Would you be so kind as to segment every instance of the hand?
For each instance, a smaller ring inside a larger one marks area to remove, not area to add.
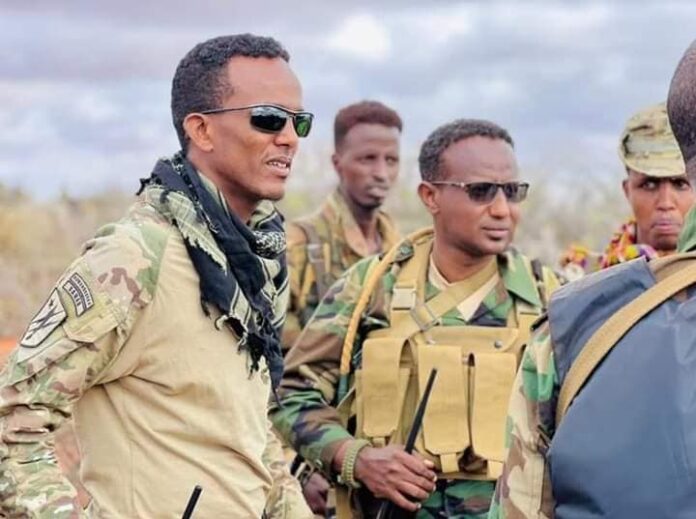
[[[388,499],[401,508],[407,511],[414,512],[420,508],[420,501],[425,500],[435,489],[436,476],[433,463],[416,455],[408,454],[403,450],[403,446],[391,445],[383,448],[364,447],[359,453],[355,465],[354,474],[356,479],[363,483],[376,497]]]
[[[324,516],[327,510],[327,496],[329,488],[329,485],[325,478],[319,473],[315,471],[309,478],[302,487],[303,494],[312,512],[319,515]]]

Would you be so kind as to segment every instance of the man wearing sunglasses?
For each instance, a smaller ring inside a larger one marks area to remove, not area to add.
[[[546,298],[558,282],[547,267],[533,268],[528,259],[510,247],[529,186],[520,180],[511,139],[507,131],[488,121],[458,120],[436,129],[422,145],[419,161],[422,180],[417,192],[433,220],[433,228],[413,234],[379,257],[368,258],[355,264],[332,286],[286,357],[286,369],[280,392],[282,407],[273,408],[271,416],[277,429],[301,455],[337,485],[337,517],[374,517],[382,499],[389,500],[417,518],[441,517],[479,519],[486,516],[496,480],[502,467],[505,411],[518,360],[532,323],[544,310]],[[410,429],[417,402],[432,368],[438,371],[414,455],[405,453],[402,446]]]
[[[180,517],[195,485],[203,487],[195,517],[262,517],[312,517],[297,484],[290,476],[267,417],[267,404],[282,375],[280,332],[288,297],[282,221],[271,202],[281,199],[299,141],[311,129],[312,115],[303,109],[301,86],[288,64],[289,53],[274,39],[245,34],[215,38],[197,45],[179,62],[172,84],[172,114],[182,151],[157,162],[149,178],[143,180],[138,199],[122,220],[102,228],[60,279],[26,330],[0,378],[0,515],[15,517]],[[92,499],[85,512],[75,503],[75,491],[59,471],[53,449],[53,430],[73,416],[82,454],[81,481]]]
[[[315,212],[289,223],[287,227],[288,241],[288,262],[290,281],[290,302],[287,319],[283,329],[283,347],[287,350],[297,338],[325,293],[341,274],[362,258],[389,250],[400,238],[393,220],[381,207],[399,175],[400,137],[403,122],[394,110],[377,101],[363,101],[343,107],[337,114],[334,123],[334,151],[332,162],[339,179],[338,186]],[[326,513],[326,496],[328,485],[321,475],[302,464],[300,476],[307,501],[316,513]]]
[[[623,182],[623,190],[631,209],[632,216],[614,235],[603,253],[595,253],[585,247],[573,245],[564,254],[560,262],[564,273],[570,280],[580,278],[585,274],[607,268],[640,257],[654,258],[673,254],[676,250],[678,236],[682,228],[686,214],[696,200],[696,195],[687,178],[682,157],[669,124],[665,103],[643,108],[629,119],[619,142],[619,155],[628,175]]]

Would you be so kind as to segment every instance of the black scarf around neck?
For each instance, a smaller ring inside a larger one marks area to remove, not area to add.
[[[267,282],[267,273],[259,257],[277,260],[280,265],[280,272],[271,280],[277,290],[283,289],[287,283],[287,271],[285,255],[285,240],[281,214],[276,212],[261,222],[253,231],[231,211],[227,212],[202,183],[199,174],[181,152],[170,159],[162,159],[157,162],[150,177],[142,180],[141,191],[151,186],[162,186],[160,203],[167,207],[169,194],[175,192],[184,196],[192,203],[200,224],[208,228],[218,247],[226,257],[228,269],[223,268],[215,262],[209,254],[182,233],[190,257],[200,279],[201,301],[205,312],[208,313],[208,304],[216,307],[223,316],[228,316],[227,322],[240,338],[240,348],[248,349],[251,359],[251,372],[258,370],[260,357],[265,357],[274,391],[279,385],[283,371],[283,359],[280,344],[280,336],[283,318],[274,311],[273,303],[263,289]],[[232,314],[231,310],[240,291],[249,303],[250,311],[244,323]],[[179,222],[173,219],[172,223],[181,229]]]

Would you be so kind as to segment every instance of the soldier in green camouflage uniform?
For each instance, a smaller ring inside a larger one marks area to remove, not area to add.
[[[331,159],[339,178],[339,184],[315,213],[287,223],[288,247],[288,264],[290,279],[290,303],[283,333],[284,350],[289,348],[307,323],[327,289],[351,266],[364,257],[389,250],[400,238],[393,220],[382,208],[385,198],[398,176],[400,155],[399,144],[402,121],[395,111],[378,102],[364,101],[344,107],[337,113],[334,124],[334,137],[335,151]]]
[[[286,351],[295,341],[329,287],[351,266],[364,257],[389,250],[399,239],[397,228],[390,217],[382,208],[385,198],[398,176],[400,152],[399,145],[402,120],[394,110],[376,101],[364,101],[343,107],[337,114],[334,123],[334,152],[332,161],[340,183],[315,213],[287,224],[288,252],[288,264],[290,280],[290,302],[286,321],[283,330],[283,346]],[[328,485],[321,475],[304,466],[300,478],[307,501],[315,513],[323,514],[327,512],[326,497]]]
[[[307,518],[312,517],[295,480],[290,475],[266,413],[269,398],[283,371],[279,339],[288,295],[281,219],[269,199],[280,199],[299,136],[308,135],[312,115],[301,111],[301,87],[287,63],[288,54],[276,40],[246,34],[221,37],[199,44],[181,60],[172,85],[172,113],[183,150],[169,159],[161,159],[142,187],[140,198],[120,221],[103,227],[60,279],[29,326],[0,376],[0,516],[21,518],[126,517],[179,517],[196,483],[204,488],[195,513],[202,517],[259,517],[265,512],[273,518]],[[82,455],[81,480],[92,500],[85,511],[77,503],[75,490],[59,470],[54,453],[54,431],[72,416]],[[234,115],[215,111],[234,106]]]
[[[696,199],[696,195],[686,177],[682,156],[669,125],[665,103],[644,107],[629,119],[619,141],[618,153],[626,171],[623,189],[631,210],[631,218],[615,233],[603,252],[599,253],[578,245],[572,245],[562,256],[560,263],[563,275],[570,280],[578,279],[587,274],[640,257],[653,258],[675,253],[677,238],[686,214]]]
[[[422,181],[418,194],[434,219],[434,234],[425,234],[414,241],[407,239],[387,254],[386,271],[374,272],[382,264],[378,257],[361,260],[335,283],[286,357],[286,370],[280,392],[282,406],[273,410],[271,416],[277,431],[306,459],[335,482],[364,488],[353,494],[353,504],[369,517],[375,512],[368,490],[377,497],[387,498],[422,517],[483,518],[487,513],[496,478],[486,478],[486,461],[477,456],[472,447],[466,449],[456,461],[459,480],[442,474],[419,447],[419,455],[409,455],[396,445],[371,446],[360,440],[352,410],[370,396],[355,388],[356,374],[364,371],[365,340],[371,333],[386,337],[395,324],[389,320],[400,296],[396,295],[401,274],[421,247],[433,247],[425,260],[424,275],[418,289],[429,304],[458,283],[479,283],[476,292],[454,302],[429,332],[455,327],[459,330],[504,330],[522,306],[534,317],[542,312],[546,296],[558,283],[548,268],[532,268],[528,259],[509,247],[519,215],[519,204],[526,195],[526,185],[519,182],[512,141],[506,131],[487,121],[459,120],[437,129],[424,143],[420,156]],[[364,312],[355,308],[370,280],[377,280]],[[346,339],[354,313],[358,319],[354,340]],[[348,407],[350,419],[341,415]],[[497,342],[495,348],[509,348]]]
[[[523,357],[510,400],[506,438],[507,454],[503,473],[497,485],[488,519],[552,519],[556,514],[556,504],[547,456],[552,445],[558,425],[557,414],[561,383],[559,375],[559,359],[550,322],[545,319],[538,323]],[[672,81],[668,103],[669,121],[686,164],[686,177],[691,184],[690,193],[696,183],[696,115],[693,110],[696,99],[696,42],[694,42],[684,56]],[[684,226],[677,245],[677,252],[694,252],[696,248],[696,213],[693,208],[685,217]],[[598,503],[583,501],[584,494],[578,489],[574,506],[574,516],[601,517],[627,517],[602,510]],[[626,472],[626,479],[624,502],[662,501],[667,494],[656,488],[652,496],[631,496],[631,472]],[[602,444],[603,434],[597,437],[598,452],[605,452],[602,462],[611,465],[617,463],[607,445],[612,445],[613,438]],[[683,444],[675,444],[676,452],[671,448],[663,456],[674,456],[674,466],[689,458],[688,448]],[[655,473],[651,483],[672,488],[674,476],[668,473]],[[681,504],[670,492],[666,508],[674,503],[674,517],[692,517],[677,511]],[[577,283],[589,285],[602,281],[601,272]],[[573,304],[573,291],[566,291],[567,307]],[[594,370],[581,387],[585,388],[593,384]],[[572,332],[563,337],[566,346],[574,340]],[[677,318],[664,327],[678,329]],[[573,365],[566,360],[564,369],[567,374]],[[654,473],[655,469],[646,462],[645,471]],[[658,517],[645,510],[641,517]],[[611,305],[613,301],[605,296],[603,305]],[[629,278],[625,280],[625,287],[635,282]],[[626,407],[632,407],[631,399],[626,399]],[[691,365],[683,367],[687,376]],[[641,451],[636,451],[635,456],[641,460]],[[642,435],[642,429],[635,429],[635,434]],[[603,362],[612,360],[610,352]],[[670,423],[655,424],[670,428]],[[631,369],[621,365],[622,372]],[[691,351],[687,342],[684,351]],[[613,275],[623,275],[617,269]],[[646,377],[653,375],[646,369]],[[642,158],[649,159],[647,152]],[[551,309],[556,301],[551,300]],[[675,372],[674,377],[681,375]]]
[[[500,480],[488,517],[490,519],[552,519],[554,515],[554,505],[549,476],[540,447],[548,441],[543,432],[552,430],[555,413],[555,400],[551,398],[559,389],[553,358],[548,322],[544,322],[534,333],[531,341],[524,354],[518,377],[511,398],[506,441],[509,452],[503,475]],[[546,417],[542,423],[541,417]]]

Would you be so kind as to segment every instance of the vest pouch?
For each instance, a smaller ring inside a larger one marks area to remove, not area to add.
[[[362,354],[362,369],[356,373],[356,390],[359,396],[356,408],[357,414],[358,432],[378,446],[384,446],[394,434],[399,424],[411,370],[409,365],[402,365],[402,353],[407,343],[401,338],[369,338],[363,343]]]
[[[468,379],[467,366],[463,364],[460,346],[424,345],[418,347],[419,395],[423,393],[429,374],[433,368],[437,368],[437,375],[424,416],[422,440],[425,451],[436,457],[443,473],[459,472],[458,459],[470,443],[468,424]]]
[[[516,374],[516,355],[512,353],[479,353],[470,353],[468,361],[470,377],[470,411],[471,443],[474,455],[488,461],[487,475],[492,479],[496,479],[500,476],[505,455],[505,427],[509,400]]]
[[[431,342],[437,345],[459,345],[462,351],[464,364],[466,363],[469,353],[484,353],[515,352],[517,355],[522,345],[517,343],[521,332],[515,327],[494,327],[472,326],[461,327],[457,326],[435,326],[427,331],[426,336]]]
[[[508,361],[512,362],[512,375],[513,381],[521,346],[519,329],[510,327],[483,327],[479,326],[451,327],[436,326],[427,332],[432,345],[421,344],[418,348],[418,372],[421,395],[431,368],[437,364],[438,373],[424,418],[423,431],[417,442],[418,451],[433,460],[441,471],[448,473],[448,477],[486,480],[495,479],[492,475],[501,467],[495,468],[497,461],[491,460],[485,473],[460,472],[456,474],[444,469],[460,470],[452,464],[452,455],[456,453],[457,463],[466,449],[474,446],[474,434],[481,434],[481,424],[490,423],[485,411],[475,413],[473,397],[475,389],[474,368],[470,366],[471,355],[482,356],[487,367],[482,367],[481,385],[485,382],[497,388],[493,392],[504,392],[502,411],[504,416],[499,429],[503,435],[508,401],[512,383],[501,380],[498,388],[498,382],[485,376],[488,364],[485,359],[506,358],[501,362],[508,367]],[[496,451],[479,438],[482,453]],[[449,375],[455,365],[460,373]],[[432,406],[438,397],[444,402]],[[441,465],[446,458],[450,460],[448,466]],[[470,427],[475,418],[478,427]],[[482,400],[485,396],[480,396],[481,405],[486,405]],[[490,459],[479,454],[477,458]],[[412,413],[408,417],[410,427]],[[445,408],[436,410],[440,405]],[[444,382],[447,378],[455,378]]]

